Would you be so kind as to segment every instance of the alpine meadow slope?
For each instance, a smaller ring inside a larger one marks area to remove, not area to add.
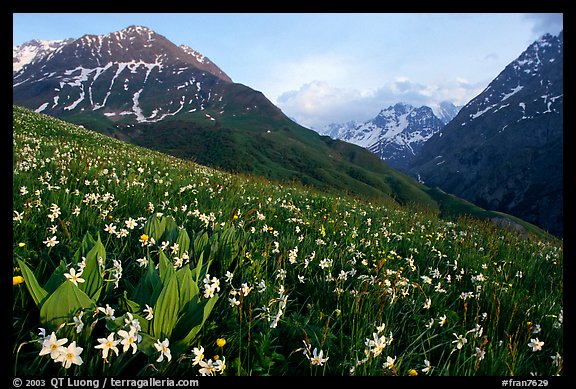
[[[369,201],[326,193],[302,185],[282,184],[252,175],[232,174],[125,142],[38,112],[13,106],[13,274],[11,372],[16,377],[155,377],[194,378],[201,386],[213,384],[216,376],[290,376],[304,379],[311,376],[376,376],[395,384],[413,383],[419,378],[449,376],[484,385],[492,376],[496,385],[511,376],[532,377],[551,386],[563,386],[565,349],[563,334],[563,241],[548,235],[526,237],[472,217],[439,218],[436,212],[385,201]]]

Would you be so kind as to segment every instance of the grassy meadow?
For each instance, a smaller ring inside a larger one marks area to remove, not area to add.
[[[327,194],[303,186],[282,184],[247,175],[233,175],[136,146],[14,106],[13,127],[13,319],[13,375],[101,375],[348,376],[563,376],[563,242],[552,237],[520,236],[490,223],[471,218],[440,219],[437,211]]]

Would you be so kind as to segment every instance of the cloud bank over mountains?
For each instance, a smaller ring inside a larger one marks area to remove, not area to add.
[[[283,112],[301,124],[313,128],[319,128],[330,123],[354,120],[359,121],[367,120],[373,117],[384,107],[392,105],[398,102],[403,102],[418,106],[426,105],[434,109],[443,101],[449,101],[458,106],[464,105],[483,90],[486,85],[482,83],[471,83],[464,79],[459,77],[439,83],[425,85],[405,77],[398,77],[374,90],[361,90],[353,86],[344,88],[335,86],[327,82],[318,80],[305,84],[298,90],[294,90],[283,93],[278,97],[276,102]]]

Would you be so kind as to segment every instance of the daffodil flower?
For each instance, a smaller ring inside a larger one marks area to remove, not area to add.
[[[127,352],[132,347],[132,354],[135,354],[137,350],[137,343],[141,338],[136,332],[135,328],[131,328],[129,332],[125,330],[118,331],[118,335],[123,338],[120,341],[123,346],[123,352]]]
[[[169,348],[169,340],[166,338],[164,341],[160,342],[159,338],[154,345],[155,349],[160,352],[160,355],[156,361],[158,362],[162,362],[165,356],[169,362],[170,361],[172,357],[171,356],[171,352]]]
[[[74,341],[66,348],[64,348],[56,360],[56,362],[61,362],[65,369],[70,368],[72,364],[81,365],[83,362],[80,355],[83,350],[83,348],[76,346],[76,342]]]
[[[396,357],[393,358],[389,356],[387,356],[387,359],[385,363],[384,361],[383,368],[387,368],[392,369],[394,368],[394,364],[396,359]]]
[[[318,352],[317,348],[314,348],[312,357],[310,359],[311,364],[314,365],[323,366],[323,364],[330,358],[328,357],[324,358],[324,354],[322,349]]]
[[[100,343],[94,347],[102,350],[102,358],[107,359],[110,350],[114,352],[118,357],[119,351],[117,347],[116,347],[120,341],[115,339],[115,333],[113,332],[106,338],[99,338],[96,340]]]
[[[531,342],[527,345],[530,347],[531,347],[533,352],[537,351],[542,350],[542,346],[544,345],[544,342],[539,340],[538,338],[534,339],[531,339]]]
[[[193,352],[195,356],[193,360],[192,365],[196,365],[201,363],[200,362],[204,359],[204,349],[201,345],[200,348],[195,347],[193,350]]]
[[[110,304],[106,304],[106,307],[98,307],[97,310],[105,314],[108,319],[111,320],[115,320],[115,315],[114,317],[115,311],[115,310],[108,305]]]
[[[222,374],[226,368],[225,359],[225,357],[224,357],[221,359],[216,360],[213,364],[214,370],[221,373]]]
[[[53,238],[48,238],[42,243],[45,243],[47,247],[53,247],[57,244],[59,243],[59,242],[56,237],[56,236],[51,237]]]
[[[52,359],[57,359],[61,353],[65,351],[65,347],[62,346],[69,340],[67,338],[57,339],[55,332],[53,332],[49,337],[45,338],[42,344],[42,348],[39,354],[40,356],[50,354]]]
[[[462,335],[458,335],[454,333],[453,334],[456,338],[457,339],[451,342],[456,344],[457,349],[461,349],[467,342],[468,340],[464,337]]]
[[[432,367],[429,361],[425,359],[424,361],[424,365],[425,367],[421,369],[421,371],[427,374],[431,371]]]
[[[146,307],[143,311],[148,314],[147,315],[145,318],[148,321],[153,319],[154,315],[154,309],[147,304],[146,303]]]
[[[78,315],[73,317],[73,320],[75,324],[77,334],[78,332],[79,334],[82,330],[84,326],[84,324],[82,320],[82,317],[84,313],[82,310]]]
[[[71,268],[69,272],[70,273],[65,273],[64,276],[71,282],[75,285],[78,285],[78,283],[82,283],[86,281],[82,278],[81,277],[82,273],[78,273],[77,275],[75,268]]]
[[[203,376],[210,376],[214,375],[215,367],[211,359],[207,361],[201,360],[198,364],[202,367],[199,371],[199,373]]]

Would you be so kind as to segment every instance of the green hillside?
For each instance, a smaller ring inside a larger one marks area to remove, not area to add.
[[[426,188],[405,177],[371,167],[369,158],[346,145],[322,137],[321,143],[300,127],[275,130],[272,150],[294,161],[317,163],[334,182],[350,178],[356,187],[365,183],[369,199],[349,190],[323,191],[301,180],[281,182],[246,173],[234,174],[121,141],[29,110],[13,107],[13,224],[12,373],[17,376],[266,376],[546,376],[563,375],[563,242],[545,234],[518,234],[454,210],[486,212],[439,191]],[[292,179],[292,168],[282,171],[272,154],[254,152],[253,158],[262,158],[281,179]],[[324,147],[340,165],[329,165],[313,151]],[[284,132],[303,132],[296,146]],[[219,139],[223,146],[236,133],[231,129]],[[339,173],[336,167],[356,170],[351,174]]]
[[[124,124],[110,121],[99,114],[68,114],[66,119],[137,145],[233,173],[242,173],[260,176],[286,184],[297,183],[341,196],[353,196],[364,199],[396,203],[402,205],[409,204],[437,212],[444,217],[471,215],[485,219],[504,218],[516,221],[525,230],[538,234],[545,233],[532,224],[501,214],[482,209],[469,202],[458,199],[440,190],[429,188],[419,183],[413,178],[390,167],[375,155],[361,147],[320,135],[291,121],[261,95],[234,83],[235,99],[242,108],[247,104],[260,104],[261,110],[249,113],[239,108],[229,107],[227,115],[219,115],[209,110],[192,113],[183,113],[156,123]],[[244,101],[244,96],[252,100]],[[214,121],[211,117],[219,117]]]

